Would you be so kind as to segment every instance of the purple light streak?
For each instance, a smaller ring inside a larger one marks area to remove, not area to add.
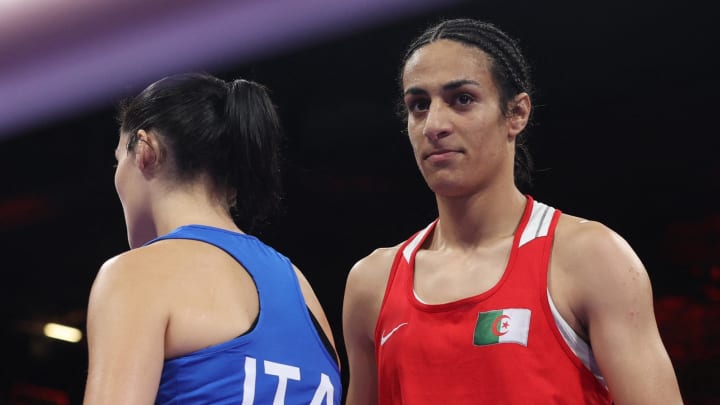
[[[123,7],[96,2],[83,2],[81,8],[51,3],[25,12],[5,13],[5,21],[0,17],[0,60],[0,140],[34,125],[88,108],[95,104],[105,104],[162,76],[172,73],[196,69],[210,70],[214,66],[231,63],[242,63],[300,46],[305,43],[367,27],[372,24],[418,13],[434,7],[451,4],[453,0],[317,0],[166,1],[155,2],[127,1]]]

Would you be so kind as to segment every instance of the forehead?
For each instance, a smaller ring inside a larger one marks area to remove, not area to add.
[[[471,80],[492,87],[492,78],[490,69],[491,61],[487,54],[478,48],[455,41],[441,39],[430,43],[416,50],[407,61],[403,70],[403,90],[412,87],[431,87],[435,85],[442,85],[449,82],[462,79]]]

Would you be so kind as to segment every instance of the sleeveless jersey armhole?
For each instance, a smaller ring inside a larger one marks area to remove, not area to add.
[[[330,356],[334,358],[339,367],[340,365],[339,357],[337,352],[331,343],[326,333],[325,333],[317,319],[311,310],[306,306],[307,311],[318,334],[321,339],[324,346]]]
[[[392,263],[390,268],[388,277],[375,326],[374,333],[374,339],[377,350],[377,345],[378,339],[382,334],[380,326],[388,294],[398,272],[399,262],[404,259],[410,262],[410,254],[425,237],[429,230],[433,229],[438,220],[437,218],[423,229],[418,231],[400,245]]]
[[[551,312],[556,325],[561,335],[568,346],[588,370],[590,370],[602,385],[607,389],[608,387],[606,382],[600,371],[589,344],[582,339],[572,328],[562,316],[557,309],[548,290],[547,291],[547,297]]]

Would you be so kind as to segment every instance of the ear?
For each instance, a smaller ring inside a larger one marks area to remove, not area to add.
[[[134,153],[135,155],[135,162],[140,170],[147,174],[151,174],[156,170],[160,163],[160,144],[156,133],[152,131],[148,132],[142,129],[137,132],[137,140]]]
[[[517,135],[524,130],[528,123],[532,107],[529,95],[525,91],[515,96],[514,100],[511,103],[510,115],[508,118],[509,136],[510,140],[514,140]]]

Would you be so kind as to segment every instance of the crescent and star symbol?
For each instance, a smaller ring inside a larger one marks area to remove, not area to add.
[[[507,329],[509,326],[509,322],[505,321],[500,325],[501,321],[506,320],[504,319],[509,319],[511,318],[507,315],[502,315],[495,319],[495,320],[492,325],[491,329],[494,335],[499,337],[507,333]],[[505,331],[501,331],[504,327]]]

